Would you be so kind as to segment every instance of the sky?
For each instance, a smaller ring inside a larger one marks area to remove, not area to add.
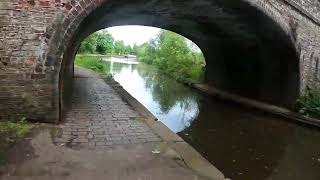
[[[131,45],[132,48],[134,44],[141,45],[144,43],[149,41],[154,38],[159,34],[161,29],[153,27],[145,26],[130,25],[126,25],[124,26],[116,26],[112,27],[102,30],[103,31],[108,31],[113,36],[115,40],[123,40],[126,45]],[[192,41],[188,40],[187,42],[189,46],[193,51],[197,52],[201,52],[197,45],[195,45]]]
[[[111,33],[115,40],[123,40],[126,45],[130,45],[133,46],[135,42],[137,45],[141,45],[146,42],[147,42],[153,38],[154,38],[159,34],[160,30],[159,28],[150,27],[144,26],[138,26],[129,25],[125,26],[117,26],[105,29],[110,33]]]

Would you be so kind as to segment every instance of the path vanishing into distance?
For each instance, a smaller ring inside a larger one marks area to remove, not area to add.
[[[39,124],[32,136],[27,142],[22,142],[10,153],[8,165],[4,168],[0,169],[1,179],[39,179],[43,180],[50,179],[75,179],[79,180],[83,179],[138,180],[150,180],[179,179],[187,180],[224,179],[224,176],[217,170],[208,168],[195,158],[192,158],[191,164],[176,151],[167,146],[170,142],[155,132],[143,121],[141,116],[125,103],[113,88],[107,84],[92,71],[77,67],[75,70],[75,76],[73,83],[72,107],[67,113],[62,123],[58,125],[43,124]],[[210,177],[189,168],[189,164],[194,167],[198,166],[202,169],[210,171],[214,175]],[[183,152],[190,151],[185,149]],[[171,136],[170,133],[165,136]]]

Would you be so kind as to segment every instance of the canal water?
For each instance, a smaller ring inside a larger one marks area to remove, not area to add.
[[[174,132],[178,134],[228,177],[234,180],[320,180],[320,129],[280,118],[270,114],[247,108],[228,102],[222,101],[202,94],[178,83],[173,79],[163,74],[153,67],[141,64],[128,64],[113,58],[106,59],[109,68],[108,71],[114,75],[114,79],[118,82],[134,97],[139,101],[161,121]]]

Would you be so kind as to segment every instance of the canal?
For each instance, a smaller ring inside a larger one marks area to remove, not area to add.
[[[124,89],[139,101],[161,121],[169,128],[180,136],[191,145],[209,161],[225,174],[225,176],[235,180],[320,180],[320,129],[280,118],[270,114],[247,108],[228,102],[206,96],[178,83],[173,79],[160,73],[153,67],[141,64],[123,63],[121,59],[111,58],[106,58],[108,66],[108,71],[114,75],[114,79],[122,85]]]

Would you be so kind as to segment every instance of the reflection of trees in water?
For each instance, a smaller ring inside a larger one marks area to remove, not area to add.
[[[137,70],[140,76],[145,79],[145,89],[152,91],[153,100],[160,104],[160,110],[165,113],[168,113],[175,105],[179,105],[183,109],[186,111],[190,110],[190,108],[195,107],[194,103],[197,102],[198,97],[187,88],[175,81],[174,79],[162,74],[156,69],[152,67],[144,65],[137,66]]]
[[[125,67],[129,67],[129,64],[120,63],[114,62],[106,61],[107,71],[110,73],[116,74],[121,72],[121,70]]]
[[[319,139],[320,135],[319,131],[298,125],[292,122],[288,122],[274,116],[241,108],[232,104],[207,98],[201,103],[198,102],[199,97],[183,86],[167,76],[162,75],[155,69],[149,66],[140,65],[133,66],[132,70],[136,69],[138,73],[145,81],[145,88],[152,92],[153,100],[159,103],[161,110],[165,113],[169,112],[176,104],[183,110],[180,124],[187,125],[191,123],[193,124],[178,134],[189,143],[228,176],[234,179],[244,180],[251,179],[270,179],[274,180],[287,179],[293,180],[310,179],[320,179],[319,166],[311,164],[311,159],[319,156],[320,148],[319,143],[315,143]],[[118,63],[114,63],[114,71],[119,72],[129,65]],[[198,118],[193,121],[194,117],[190,118],[186,117],[190,111],[195,110],[195,108],[199,111],[194,115]],[[295,176],[289,177],[288,172]],[[198,103],[201,109],[198,110]]]
[[[199,111],[198,102],[193,98],[188,98],[190,97],[183,99],[183,102],[179,102],[180,106],[181,109],[183,110],[180,125],[184,125],[184,127],[180,128],[183,130],[191,125],[191,123],[195,120],[199,113]],[[193,113],[190,113],[191,112]]]

